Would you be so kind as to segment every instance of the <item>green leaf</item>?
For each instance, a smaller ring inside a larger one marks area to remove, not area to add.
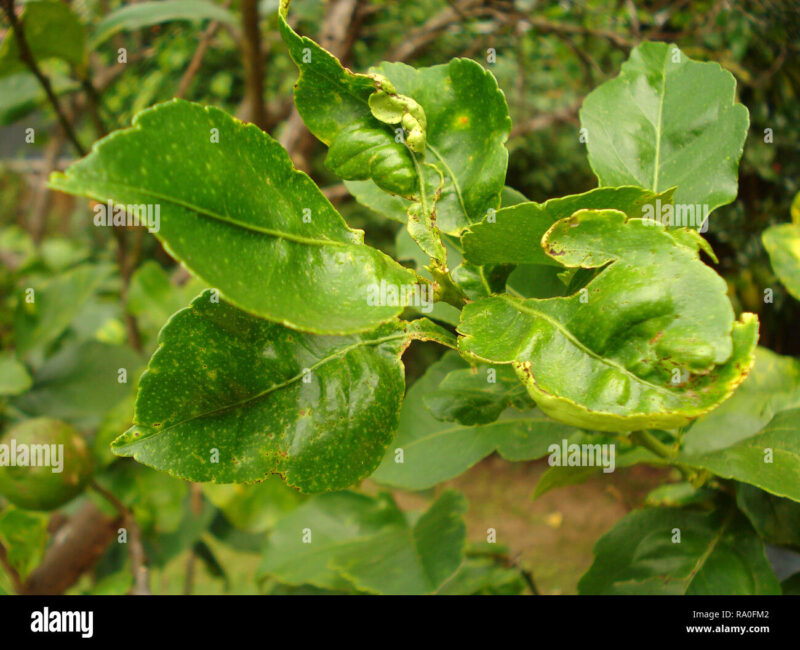
[[[37,63],[50,59],[61,59],[80,69],[84,68],[87,60],[85,28],[78,17],[67,4],[54,0],[37,0],[26,2],[21,18],[22,27],[28,47]],[[27,70],[26,64],[21,60],[16,36],[13,30],[9,30],[0,47],[0,78]]]
[[[205,289],[201,282],[193,278],[189,279],[183,286],[177,286],[172,283],[166,271],[156,261],[148,260],[135,271],[130,280],[127,305],[129,312],[137,317],[137,322],[156,334],[172,314],[183,308],[195,297]]]
[[[30,388],[32,384],[32,380],[25,366],[15,359],[12,354],[4,353],[0,355],[0,396],[13,395],[18,395],[24,392]]]
[[[48,539],[48,521],[49,517],[45,514],[18,509],[13,506],[9,506],[0,513],[0,540],[7,551],[9,564],[16,569],[23,581],[40,562],[44,554]]]
[[[800,596],[800,572],[798,572],[782,581],[781,586],[783,595],[795,595]]]
[[[617,209],[632,218],[642,218],[643,206],[650,205],[657,200],[671,204],[671,189],[659,194],[637,187],[616,187],[611,188],[597,188],[584,193],[549,200],[544,203],[522,202],[502,209],[473,226],[463,234],[462,242],[466,259],[478,265],[508,263],[559,266],[559,262],[548,256],[539,244],[547,231],[559,220],[568,217],[581,209]]]
[[[502,412],[512,406],[518,409],[530,409],[535,407],[523,385],[509,366],[483,366],[454,370],[447,374],[436,390],[428,393],[423,399],[425,405],[436,418],[443,421],[458,422],[465,425],[487,424],[496,421]]]
[[[574,429],[554,422],[535,409],[520,411],[508,409],[493,423],[477,426],[468,426],[444,422],[434,417],[423,405],[424,397],[433,392],[450,372],[468,367],[455,353],[448,353],[438,362],[430,366],[426,372],[409,390],[401,411],[397,436],[372,478],[379,483],[410,490],[426,489],[460,474],[496,450],[504,458],[511,461],[531,460],[546,455],[549,444],[560,442],[574,433]]]
[[[499,206],[507,164],[506,141],[510,127],[507,103],[493,76],[474,61],[454,58],[451,63],[417,70],[401,63],[384,63],[368,75],[354,74],[342,67],[338,60],[311,40],[297,35],[285,21],[286,6],[282,8],[280,19],[281,35],[301,73],[295,88],[295,104],[309,130],[330,148],[325,165],[345,180],[353,193],[363,204],[407,223],[411,233],[428,255],[443,261],[443,254],[436,230],[456,234]],[[386,198],[380,191],[396,196]]]
[[[308,493],[345,488],[370,474],[377,466],[395,431],[405,382],[400,355],[412,338],[453,343],[451,335],[428,321],[394,322],[360,336],[328,337],[299,333],[254,317],[223,302],[214,302],[214,292],[206,291],[187,308],[174,315],[159,335],[159,346],[139,384],[133,427],[113,442],[113,452],[190,481],[236,483],[261,481],[272,473],[280,473],[289,485]]]
[[[761,432],[738,442],[732,446],[702,454],[691,455],[684,452],[679,455],[678,462],[695,468],[707,470],[720,477],[732,479],[758,487],[777,496],[800,501],[800,429],[800,408],[779,411]]]
[[[277,479],[273,478],[255,485],[221,485],[206,483],[202,486],[204,495],[215,505],[236,528],[252,533],[263,533],[273,527],[279,519],[295,509],[303,502],[304,497]]]
[[[795,501],[775,496],[757,488],[746,484],[738,484],[736,488],[737,506],[747,516],[754,528],[763,539],[772,544],[791,548],[800,552],[800,504]]]
[[[800,361],[792,357],[779,355],[766,348],[756,347],[754,368],[731,398],[710,413],[696,420],[682,439],[682,451],[688,455],[697,455],[725,448],[756,434],[765,427],[776,413],[789,408],[800,407]]]
[[[95,341],[90,341],[80,345],[68,345],[44,363],[35,374],[34,384],[30,391],[14,399],[13,405],[31,416],[45,415],[62,419],[81,429],[93,429],[99,425],[107,411],[127,397],[143,364],[141,357],[127,346],[108,345]],[[125,382],[121,382],[120,369],[125,369]]]
[[[673,44],[646,42],[633,49],[619,76],[603,84],[587,96],[580,111],[581,126],[586,130],[589,161],[602,186],[638,185],[658,192],[677,186],[674,196],[675,205],[707,206],[709,212],[732,201],[737,193],[737,171],[749,125],[747,107],[735,102],[735,78],[717,63],[702,63],[691,60]]]
[[[20,119],[34,110],[40,105],[46,101],[46,94],[36,77],[31,72],[19,72],[6,76],[0,75],[0,124],[10,124]],[[79,89],[79,83],[61,74],[47,72],[54,94],[59,95]]]
[[[781,224],[767,229],[762,233],[763,244],[769,255],[773,270],[792,296],[800,301],[800,224]]]
[[[616,469],[642,464],[658,466],[665,466],[669,464],[667,460],[640,446],[622,446],[615,440],[606,436],[581,432],[568,438],[568,444],[587,445],[603,444],[615,446],[615,452],[614,465]],[[581,465],[573,466],[561,464],[562,465],[551,465],[540,477],[533,494],[533,499],[537,499],[546,493],[553,489],[575,485],[583,483],[604,469],[599,465]]]
[[[671,508],[648,508],[628,514],[597,542],[594,549],[595,561],[579,583],[578,588],[580,594],[619,594],[764,595],[780,593],[780,586],[766,558],[763,544],[745,518],[733,509],[727,512],[716,511],[708,514]]]
[[[217,4],[203,0],[159,0],[123,6],[109,13],[96,25],[91,42],[92,49],[96,49],[100,44],[118,32],[135,30],[167,22],[182,20],[192,21],[211,20],[229,24],[236,24],[236,17],[227,9]]]
[[[218,288],[223,297],[246,311],[300,330],[318,333],[347,333],[369,330],[399,315],[403,305],[370,305],[370,290],[383,282],[397,287],[415,284],[415,275],[375,249],[363,245],[363,232],[351,230],[309,177],[293,168],[285,150],[272,138],[253,125],[245,125],[220,110],[173,99],[136,115],[132,128],[117,132],[98,142],[88,156],[70,166],[65,173],[51,175],[51,188],[121,205],[154,204],[160,206],[160,229],[156,234],[170,253],[209,286]]]
[[[735,324],[725,282],[699,259],[698,250],[705,243],[698,234],[688,230],[666,230],[663,226],[630,219],[617,210],[582,210],[552,226],[542,241],[548,256],[569,268],[602,268],[586,288],[568,297],[524,300],[506,295],[487,298],[468,304],[461,313],[459,351],[472,358],[492,363],[512,363],[539,408],[558,421],[589,429],[612,431],[678,427],[707,412],[725,400],[743,380],[752,365],[758,327],[756,316],[747,313]]]
[[[86,264],[60,274],[40,284],[25,288],[19,292],[14,321],[15,341],[18,356],[24,356],[35,348],[44,346],[59,336],[73,320],[85,303],[110,273],[111,269],[108,265],[92,265]]]
[[[467,501],[457,493],[449,490],[444,492],[412,526],[387,493],[374,498],[349,492],[337,493],[315,497],[279,522],[269,537],[259,574],[273,576],[283,582],[294,585],[307,584],[329,589],[389,594],[423,594],[433,592],[458,569],[462,561],[466,531],[463,519]]]

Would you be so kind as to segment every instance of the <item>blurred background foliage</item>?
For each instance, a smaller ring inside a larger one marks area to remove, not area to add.
[[[3,70],[0,56],[0,369],[3,424],[43,414],[73,423],[94,444],[99,483],[119,499],[141,528],[154,592],[317,592],[313,586],[290,587],[273,578],[254,580],[265,533],[304,500],[274,479],[257,486],[193,486],[111,455],[107,444],[130,424],[136,384],[165,321],[203,289],[142,229],[95,228],[86,202],[48,191],[44,184],[50,170],[63,168],[77,155],[31,72]],[[759,235],[767,226],[789,220],[791,201],[800,188],[800,4],[793,0],[596,0],[592,1],[484,0],[293,0],[291,18],[299,32],[316,38],[357,72],[386,59],[416,66],[437,65],[455,57],[471,57],[492,70],[506,96],[512,119],[508,183],[535,202],[587,190],[597,185],[578,134],[577,109],[590,90],[618,73],[631,48],[644,39],[674,42],[692,58],[717,62],[736,76],[738,97],[750,110],[751,127],[740,169],[738,199],[714,213],[707,236],[716,251],[736,309],[759,313],[762,345],[784,354],[800,354],[800,306],[774,278]],[[127,4],[114,0],[75,0],[67,3],[88,29],[90,54],[84,67],[51,58],[40,62],[85,148],[105,133],[127,126],[138,111],[176,96],[219,107],[270,132],[286,146],[298,167],[309,172],[353,227],[365,229],[367,242],[395,255],[399,226],[356,204],[323,164],[325,149],[308,134],[292,107],[291,92],[297,73],[277,32],[277,0],[214,2],[217,14],[200,0],[162,20],[131,21],[108,32],[108,17]],[[0,539],[23,539],[29,552],[14,560],[25,577],[52,548],[52,534],[89,507],[104,511],[106,524],[120,514],[93,492],[48,517],[7,507],[0,512]],[[469,561],[447,589],[460,593],[516,593],[532,589],[526,543],[512,551],[469,547]],[[119,544],[106,544],[91,571],[75,577],[68,590],[80,593],[125,593],[133,588],[132,560]],[[514,510],[481,474],[472,474],[470,540],[482,540],[488,503]],[[638,473],[616,485],[623,511],[641,499],[650,476]],[[406,357],[409,383],[440,353],[431,346],[415,345]],[[544,575],[546,591],[573,591],[579,570]],[[553,513],[530,511],[527,523],[550,534],[561,525]],[[575,543],[577,563],[589,564],[592,536]],[[248,21],[257,12],[260,38],[257,49],[247,40]],[[25,290],[34,287],[40,302],[35,314],[25,305]],[[420,509],[416,495],[397,495],[400,504]],[[515,468],[508,480],[534,482]],[[0,572],[0,590],[12,591],[6,575]],[[8,20],[0,24],[0,35],[7,39]],[[774,302],[764,302],[765,290],[772,290]],[[570,546],[565,538],[544,542]],[[378,488],[368,484],[361,488],[374,495]],[[123,383],[118,368],[128,369]]]

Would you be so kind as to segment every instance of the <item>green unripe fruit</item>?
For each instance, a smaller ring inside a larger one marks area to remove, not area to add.
[[[20,508],[32,510],[53,510],[68,502],[82,491],[93,474],[92,461],[89,447],[79,432],[71,426],[59,420],[44,417],[27,420],[9,429],[0,441],[0,494]]]

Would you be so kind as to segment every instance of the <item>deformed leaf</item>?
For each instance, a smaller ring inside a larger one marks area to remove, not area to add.
[[[294,585],[307,584],[334,590],[408,595],[431,593],[455,573],[463,559],[466,530],[463,519],[467,501],[457,493],[448,489],[412,525],[387,493],[374,498],[350,492],[328,494],[315,497],[281,520],[270,534],[259,573],[272,576],[285,583]]]
[[[226,303],[213,301],[214,293],[207,290],[188,307],[174,315],[159,335],[159,346],[139,384],[133,427],[112,443],[115,453],[186,479],[199,482],[236,483],[261,481],[272,473],[280,473],[289,485],[308,493],[345,488],[370,474],[377,466],[396,429],[404,388],[404,374],[400,356],[411,339],[435,340],[452,345],[452,335],[427,321],[393,322],[363,335],[327,336],[299,333],[250,315]]]
[[[735,323],[725,282],[699,259],[698,249],[705,244],[700,235],[688,230],[666,230],[662,225],[630,219],[617,210],[583,210],[554,224],[541,241],[548,255],[568,268],[603,268],[585,288],[568,297],[525,300],[506,295],[491,297],[468,304],[461,313],[459,350],[470,357],[493,363],[512,363],[540,409],[557,420],[585,428],[606,431],[630,431],[645,428],[673,428],[685,424],[723,402],[743,380],[752,365],[758,327],[756,316],[746,313]]]
[[[363,244],[363,232],[351,230],[309,177],[293,168],[287,152],[272,138],[253,125],[245,125],[220,110],[175,99],[144,111],[135,116],[132,128],[113,133],[96,144],[89,155],[50,179],[51,188],[125,206],[151,206],[159,208],[159,230],[155,233],[170,253],[208,285],[218,288],[223,297],[246,311],[303,331],[334,334],[369,330],[399,315],[402,305],[369,305],[369,290],[385,282],[394,286],[414,285],[416,277],[384,254]]]
[[[581,579],[578,586],[579,593],[604,595],[617,594],[759,595],[780,594],[780,586],[766,558],[763,543],[753,530],[746,518],[732,508],[707,513],[695,512],[673,508],[646,508],[628,514],[597,542],[594,549],[595,559],[590,569]]]
[[[763,244],[769,255],[773,270],[792,296],[800,301],[800,225],[794,223],[776,225],[765,230],[762,235]]]
[[[646,42],[633,49],[619,76],[604,83],[587,96],[580,111],[581,126],[586,130],[589,161],[602,186],[638,185],[658,192],[675,187],[674,200],[676,205],[706,206],[709,212],[732,201],[737,193],[737,171],[749,125],[749,115],[746,107],[735,101],[735,78],[717,63],[703,63],[691,60],[674,45],[660,42]]]
[[[587,192],[548,200],[544,203],[521,202],[509,207],[505,207],[472,226],[462,236],[465,258],[477,265],[501,263],[559,265],[557,261],[547,256],[540,243],[542,238],[554,223],[583,209],[617,209],[632,218],[642,218],[644,206],[653,204],[658,199],[664,204],[671,203],[672,190],[657,194],[639,187],[629,187],[596,188]]]
[[[423,399],[437,388],[448,373],[467,369],[467,364],[454,353],[448,353],[438,362],[430,366],[426,372],[409,390],[402,408],[397,436],[372,478],[380,483],[409,490],[422,490],[457,476],[494,451],[509,461],[532,460],[546,455],[549,444],[558,443],[574,434],[575,429],[549,419],[536,409],[519,410],[507,408],[496,421],[485,425],[469,426],[439,420],[424,407]]]
[[[295,88],[295,103],[309,130],[330,148],[325,165],[346,181],[362,204],[408,222],[410,233],[427,254],[443,262],[444,257],[437,229],[454,235],[499,206],[507,164],[505,144],[510,128],[507,103],[493,76],[471,59],[454,59],[448,64],[415,70],[401,63],[384,63],[367,75],[355,74],[343,68],[336,58],[309,39],[298,36],[284,20],[288,3],[282,3],[279,21],[282,37],[301,73]]]

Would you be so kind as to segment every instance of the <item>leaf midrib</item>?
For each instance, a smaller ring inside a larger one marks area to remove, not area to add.
[[[646,385],[669,396],[673,396],[673,392],[668,389],[648,381],[640,377],[621,365],[594,352],[572,334],[563,324],[544,313],[534,309],[507,296],[498,296],[519,311],[541,318],[551,324],[557,329],[571,342],[582,351],[589,356],[608,366],[615,368],[624,374],[629,376],[638,383]]]
[[[226,224],[256,233],[310,246],[326,246],[345,247],[362,245],[355,242],[343,242],[327,239],[318,239],[300,236],[264,227],[222,215],[184,200],[139,187],[91,176],[87,174],[84,178],[86,183],[97,183],[106,187],[117,188],[141,193],[142,195],[176,205],[195,213]],[[97,201],[110,201],[116,205],[125,205],[124,203],[116,201],[93,191],[85,191],[85,195]]]
[[[340,349],[335,353],[322,359],[314,364],[304,372],[298,374],[278,384],[273,385],[258,393],[238,401],[191,417],[155,431],[150,425],[133,423],[137,426],[146,427],[154,433],[137,439],[132,442],[140,442],[154,438],[175,428],[183,426],[193,421],[217,415],[224,412],[240,408],[257,401],[276,391],[283,389],[300,380],[306,375],[329,362],[342,357],[358,347],[378,345],[386,342],[408,338],[409,334],[405,331],[401,331],[395,334],[368,341],[360,341]]]

